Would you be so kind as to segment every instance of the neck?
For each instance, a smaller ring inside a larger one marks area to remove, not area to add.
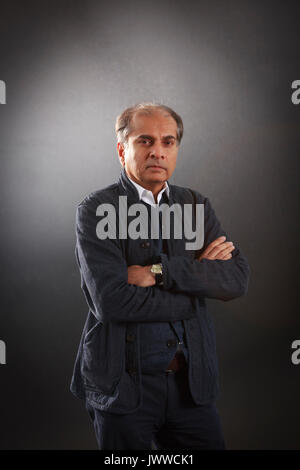
[[[147,183],[143,181],[138,180],[134,177],[130,175],[128,175],[130,179],[131,179],[138,184],[144,188],[152,192],[155,202],[157,202],[157,197],[159,193],[165,186],[165,181],[163,182],[160,181]]]

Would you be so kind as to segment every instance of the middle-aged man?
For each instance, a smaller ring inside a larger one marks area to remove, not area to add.
[[[225,449],[224,438],[216,405],[219,383],[214,328],[206,306],[205,297],[227,301],[246,294],[248,288],[249,266],[239,248],[230,241],[221,227],[208,198],[194,190],[167,183],[175,168],[179,146],[183,133],[183,125],[180,116],[168,107],[151,103],[141,103],[124,111],[117,119],[116,126],[118,154],[122,168],[119,181],[87,196],[78,206],[76,222],[76,256],[81,275],[81,284],[89,309],[74,368],[71,389],[75,395],[85,400],[87,409],[94,425],[99,448],[107,450],[150,449],[155,445],[157,449]],[[190,223],[195,227],[196,207],[204,208],[204,240],[199,249],[190,249],[185,231],[180,238],[174,234],[175,224],[170,224],[169,236],[163,236],[164,219],[162,207],[192,207]],[[142,237],[128,236],[130,224],[136,224],[136,212],[129,210],[137,207],[144,215],[143,224],[149,227]],[[154,214],[158,214],[158,236],[152,237],[151,221]],[[120,207],[126,202],[126,216]],[[107,233],[100,232],[105,224]]]

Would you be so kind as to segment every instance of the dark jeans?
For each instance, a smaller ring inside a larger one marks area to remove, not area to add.
[[[225,444],[219,416],[214,402],[196,406],[193,402],[188,386],[187,367],[176,373],[159,373],[154,375],[142,374],[143,402],[137,412],[121,415],[104,412],[87,405],[87,409],[94,424],[99,450],[137,450],[142,449],[149,450],[154,449],[152,441],[158,450],[163,449],[192,449],[196,450],[209,449],[218,449],[225,450]]]

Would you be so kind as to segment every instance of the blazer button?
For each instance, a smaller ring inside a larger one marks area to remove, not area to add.
[[[177,341],[172,339],[167,341],[167,346],[170,347],[175,347],[177,345]]]
[[[150,242],[148,241],[144,242],[143,242],[139,245],[143,248],[149,248],[150,246]]]
[[[135,335],[133,334],[127,334],[126,339],[127,342],[133,342],[135,339]]]

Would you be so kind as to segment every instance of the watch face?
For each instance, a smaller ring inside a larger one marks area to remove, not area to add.
[[[153,266],[152,264],[151,272],[161,274],[162,272],[162,266],[159,264],[154,264]]]

